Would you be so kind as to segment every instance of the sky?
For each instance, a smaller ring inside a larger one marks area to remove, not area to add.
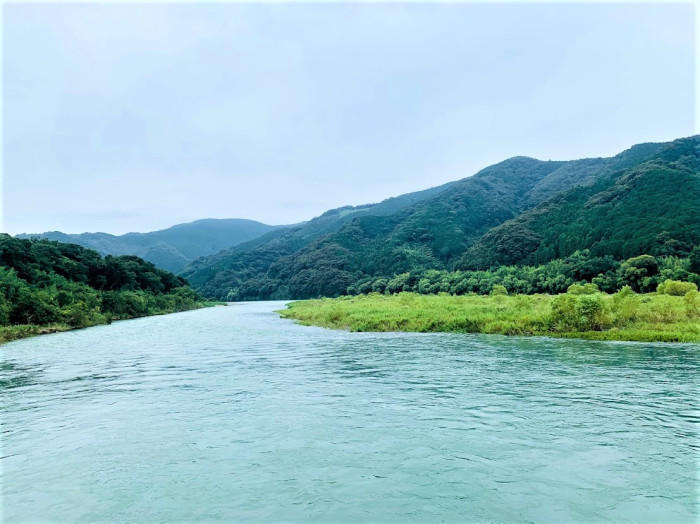
[[[129,4],[5,4],[3,14],[3,111],[2,232],[150,231],[201,218],[249,218],[272,224],[296,223],[335,207],[367,203],[469,176],[486,166],[518,154],[547,160],[613,155],[636,143],[667,140],[695,134],[695,45],[693,4],[325,4]]]

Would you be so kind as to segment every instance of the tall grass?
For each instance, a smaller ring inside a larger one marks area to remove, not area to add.
[[[478,296],[422,295],[407,292],[394,295],[373,294],[331,299],[309,300],[291,303],[287,309],[280,312],[283,317],[294,319],[303,324],[356,331],[394,331],[486,333],[512,335],[532,335],[611,340],[690,342],[700,342],[700,299],[697,292],[681,296],[672,296],[653,293],[643,295],[624,290],[614,295],[599,293],[588,294],[570,293],[559,295]]]

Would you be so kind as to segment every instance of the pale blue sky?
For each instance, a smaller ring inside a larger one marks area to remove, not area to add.
[[[13,233],[51,230],[124,232],[152,230],[204,217],[243,217],[270,223],[294,223],[341,205],[367,203],[468,176],[487,165],[517,154],[552,160],[611,155],[637,142],[669,140],[694,133],[694,7],[687,5],[520,4],[350,4],[340,5],[228,4],[4,5],[3,209],[5,230]]]

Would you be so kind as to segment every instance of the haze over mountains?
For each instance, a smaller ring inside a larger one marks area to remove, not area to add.
[[[103,234],[64,235],[57,232],[42,234],[49,239],[79,243],[105,253],[138,255],[166,269],[180,272],[199,292],[208,297],[231,300],[279,299],[337,296],[364,279],[432,269],[471,270],[517,264],[541,264],[588,248],[595,256],[609,255],[617,259],[643,254],[686,256],[700,241],[700,138],[696,136],[665,143],[641,143],[615,156],[567,161],[543,161],[526,157],[514,157],[484,169],[474,175],[441,186],[384,200],[380,203],[336,208],[299,225],[276,227],[245,220],[204,220],[151,233],[116,236]]]
[[[237,219],[203,219],[188,223],[176,225],[166,229],[147,233],[129,233],[122,235],[115,235],[104,233],[90,233],[70,234],[54,231],[37,234],[28,234],[16,235],[21,238],[39,237],[66,243],[74,243],[97,251],[104,255],[136,255],[163,269],[177,273],[183,270],[187,264],[199,257],[216,253],[222,250],[253,239],[280,226],[271,226],[253,220]]]

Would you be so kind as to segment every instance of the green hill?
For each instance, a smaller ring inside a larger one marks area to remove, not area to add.
[[[610,255],[618,260],[641,254],[687,256],[693,246],[700,244],[700,140],[696,137],[678,140],[668,145],[651,158],[632,167],[598,177],[592,185],[577,188],[562,193],[515,218],[491,230],[464,254],[457,266],[463,269],[484,269],[496,266],[518,264],[539,264],[567,256],[578,250],[587,249],[595,256]]]
[[[199,257],[216,253],[222,250],[256,238],[278,228],[251,220],[237,219],[202,219],[194,222],[176,225],[167,229],[145,233],[129,233],[117,236],[105,233],[93,233],[67,234],[55,231],[38,234],[18,234],[18,238],[38,237],[61,242],[77,244],[97,251],[103,254],[118,255],[135,255],[151,262],[160,268],[177,273],[181,271],[189,263]]]
[[[207,296],[237,300],[277,298],[303,298],[344,294],[350,285],[366,278],[429,269],[452,269],[464,263],[464,254],[490,230],[577,186],[593,192],[600,180],[609,178],[652,159],[668,148],[669,144],[640,144],[614,157],[568,161],[542,161],[525,157],[515,157],[489,167],[470,177],[424,192],[396,198],[391,209],[380,205],[334,210],[296,228],[268,234],[254,241],[194,262],[183,273],[198,290]]]
[[[183,278],[157,268],[152,264],[134,256],[102,256],[98,253],[75,244],[60,243],[43,239],[19,239],[0,233],[0,341],[38,333],[50,326],[54,330],[83,327],[110,322],[114,319],[121,319],[193,309],[203,305],[201,299],[187,284]]]
[[[284,289],[279,289],[276,283],[270,283],[265,276],[273,263],[304,248],[317,239],[336,232],[346,225],[361,217],[387,217],[417,203],[430,198],[451,188],[455,183],[449,183],[444,185],[387,199],[379,203],[356,206],[347,206],[330,210],[307,222],[270,232],[254,240],[223,251],[212,256],[201,258],[195,261],[182,272],[194,286],[205,291],[206,296],[226,297],[230,289],[244,282],[253,288],[263,287],[264,291],[250,296],[270,298],[287,298]]]

